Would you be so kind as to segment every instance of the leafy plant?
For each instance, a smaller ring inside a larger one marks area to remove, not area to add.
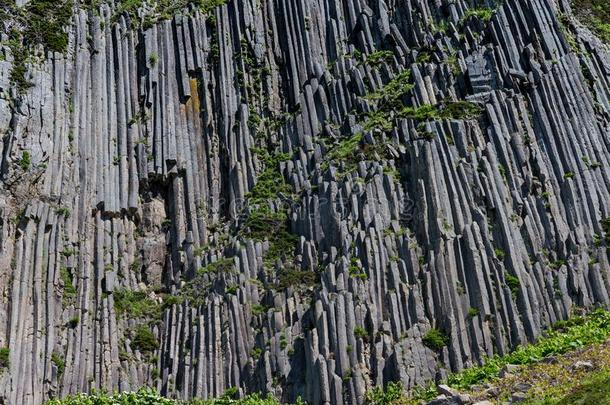
[[[518,347],[513,352],[503,356],[497,356],[486,359],[482,365],[465,370],[449,377],[448,384],[458,389],[466,389],[471,385],[483,382],[497,376],[502,368],[508,364],[523,365],[539,361],[548,356],[562,354],[580,347],[596,343],[604,342],[610,334],[610,312],[602,310],[596,310],[586,317],[564,323],[561,329],[548,331],[537,343]]]
[[[356,337],[364,339],[365,338],[368,336],[366,329],[360,326],[358,326],[354,328],[354,334]]]
[[[610,312],[602,309],[598,309],[583,317],[579,316],[557,322],[535,343],[516,347],[513,352],[503,356],[497,355],[483,360],[481,365],[473,367],[451,375],[443,382],[459,390],[466,390],[474,384],[481,384],[497,377],[504,366],[508,364],[521,365],[531,364],[542,361],[545,357],[559,355],[576,350],[582,347],[605,342],[610,336]],[[414,389],[413,401],[430,401],[438,394],[434,386],[421,386]]]
[[[149,353],[155,350],[160,346],[156,338],[149,328],[145,326],[138,326],[135,331],[135,335],[131,343],[132,350],[138,350],[143,353]]]
[[[63,375],[65,367],[65,361],[58,353],[54,352],[51,355],[51,360],[55,365],[57,368],[57,372],[60,377]]]
[[[67,267],[63,266],[60,269],[60,274],[63,284],[63,299],[66,303],[77,295],[77,291],[73,284],[73,277]]]
[[[158,64],[159,58],[158,54],[156,52],[152,52],[149,56],[148,60],[149,60],[150,65],[154,67],[155,66]]]
[[[114,307],[118,314],[127,316],[131,318],[148,317],[158,319],[161,314],[161,306],[148,297],[145,292],[128,290],[123,290],[113,292],[114,300]]]
[[[22,170],[26,171],[30,168],[31,164],[31,159],[30,152],[26,150],[22,154],[21,158],[19,162],[19,166],[20,166]]]
[[[422,339],[424,345],[431,349],[435,351],[439,351],[449,343],[449,338],[441,331],[437,329],[433,328],[428,332],[426,334]]]
[[[573,0],[572,8],[581,22],[587,26],[605,42],[610,44],[610,3],[606,0]]]
[[[505,272],[505,276],[506,284],[510,289],[513,295],[515,295],[518,293],[520,286],[520,282],[519,278],[511,274]]]
[[[482,8],[472,8],[467,10],[460,21],[461,25],[471,18],[475,17],[485,22],[489,22],[495,13],[495,9],[489,8],[484,7]]]
[[[385,387],[385,391],[382,387],[376,387],[366,392],[365,399],[367,405],[392,405],[407,404],[403,391],[403,385],[399,382],[391,382]]]
[[[7,368],[9,367],[10,363],[9,356],[10,358],[10,351],[8,347],[3,347],[5,348],[0,348],[0,369]]]

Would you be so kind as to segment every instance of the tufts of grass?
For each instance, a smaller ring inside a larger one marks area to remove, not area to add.
[[[365,399],[367,404],[372,405],[394,405],[407,404],[404,400],[403,387],[401,383],[397,382],[390,382],[384,389],[381,387],[376,387],[366,392]]]
[[[5,348],[0,348],[0,369],[8,368],[10,365],[10,361],[9,359],[10,355],[10,351],[8,347],[3,347]]]
[[[460,24],[463,24],[472,18],[476,18],[481,20],[486,23],[490,21],[495,13],[495,9],[484,7],[480,8],[476,8],[468,9],[460,20]]]
[[[65,368],[65,361],[62,356],[55,352],[54,351],[51,355],[51,361],[57,368],[57,372],[60,377],[63,375]]]
[[[557,330],[550,330],[534,344],[519,346],[511,353],[504,356],[497,356],[486,359],[482,365],[468,369],[450,376],[448,380],[449,385],[458,389],[467,389],[472,385],[488,381],[498,376],[501,369],[507,364],[524,365],[540,361],[548,356],[562,354],[587,345],[603,342],[610,336],[610,312],[602,310],[596,310],[584,318],[576,317]]]
[[[132,349],[137,350],[143,353],[151,353],[159,347],[159,344],[156,338],[149,328],[145,326],[140,326],[136,328],[134,337],[131,343]]]
[[[610,44],[610,2],[607,0],[574,0],[572,3],[572,8],[577,16],[583,24],[589,27],[603,41]]]
[[[24,151],[19,162],[19,165],[23,171],[28,171],[31,165],[31,156],[29,151]]]
[[[139,318],[144,317],[156,319],[161,318],[161,306],[147,296],[145,292],[128,290],[123,290],[113,292],[114,300],[114,305],[116,312],[120,315],[125,315],[131,318]]]
[[[237,399],[239,392],[237,387],[232,387],[225,390],[224,395],[216,399],[195,399],[184,401],[165,398],[150,388],[142,388],[136,392],[127,392],[112,394],[105,393],[79,394],[62,399],[54,399],[46,402],[46,405],[102,405],[148,404],[163,405],[225,405],[229,404],[238,405],[278,405],[282,404],[270,394],[266,396],[256,393]],[[295,404],[302,405],[302,401],[299,398]]]
[[[443,332],[437,329],[433,328],[428,332],[426,334],[422,339],[425,346],[435,351],[439,351],[446,346],[449,342],[449,337]]]

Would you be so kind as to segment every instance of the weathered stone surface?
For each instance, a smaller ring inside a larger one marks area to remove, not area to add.
[[[26,76],[34,85],[20,94],[9,76],[15,60],[2,32],[0,55],[0,347],[10,348],[10,366],[0,374],[0,396],[7,404],[39,404],[48,398],[94,389],[131,390],[147,384],[174,398],[215,397],[236,386],[241,394],[266,391],[287,402],[301,397],[310,403],[363,404],[366,389],[398,380],[408,388],[448,374],[537,338],[545,327],[570,315],[576,308],[609,303],[609,257],[601,221],[610,216],[610,56],[608,47],[575,22],[564,28],[558,15],[571,16],[568,0],[503,1],[489,22],[476,18],[463,19],[471,1],[305,0],[230,0],[207,16],[195,9],[141,28],[105,3],[96,10],[74,10],[66,54],[46,52],[28,62]],[[479,117],[433,116],[428,120],[401,115],[401,108],[468,100],[484,109]],[[261,196],[277,227],[261,237],[251,235],[253,204],[245,198]],[[387,93],[410,71],[405,91],[395,96],[398,106],[380,124],[371,112],[385,109],[377,95]],[[423,337],[434,327],[450,338],[447,346],[435,351],[423,344]],[[137,343],[138,328],[150,329],[159,345],[148,350]],[[53,352],[66,362],[62,375],[52,360]]]

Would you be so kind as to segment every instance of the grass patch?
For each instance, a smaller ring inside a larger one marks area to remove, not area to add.
[[[607,368],[585,379],[582,384],[574,388],[571,393],[562,398],[558,398],[551,396],[547,396],[542,400],[525,401],[529,405],[571,405],[580,404],[584,405],[589,404],[606,404],[610,403],[610,368]]]
[[[77,290],[73,283],[73,277],[71,273],[67,267],[63,266],[60,269],[60,275],[63,285],[63,293],[62,300],[66,303],[75,298],[77,294]]]
[[[429,332],[428,331],[422,339],[424,345],[429,348],[435,351],[439,351],[446,346],[449,342],[449,337],[445,335],[445,333],[437,329],[432,328]]]
[[[562,354],[583,346],[605,341],[610,334],[610,312],[602,310],[597,310],[583,318],[577,317],[560,330],[550,330],[534,344],[519,346],[511,353],[502,357],[498,356],[486,359],[483,365],[471,368],[451,376],[448,380],[449,385],[459,389],[466,389],[472,385],[486,381],[497,377],[501,369],[508,364],[524,365],[539,361],[548,356]]]
[[[0,348],[0,369],[8,368],[10,366],[10,362],[9,358],[10,356],[10,352],[9,348],[5,347],[4,348]]]
[[[572,9],[581,22],[589,28],[605,42],[610,44],[610,2],[607,0],[574,0],[572,3]]]
[[[403,394],[403,387],[401,383],[397,382],[390,382],[384,390],[382,387],[376,387],[366,392],[365,398],[367,404],[374,405],[389,405],[394,404],[399,405],[407,402],[401,401],[404,399]]]
[[[152,27],[155,24],[160,21],[169,19],[186,9],[192,6],[196,8],[203,14],[209,14],[216,8],[225,4],[227,0],[160,0],[154,3],[154,8],[145,15],[143,21],[143,25],[144,29]],[[123,0],[119,2],[112,19],[116,22],[121,15],[127,15],[134,26],[138,27],[140,23],[138,12],[144,4],[144,0]]]
[[[145,326],[140,326],[136,328],[134,337],[131,343],[132,349],[137,350],[143,353],[151,353],[159,347],[159,344],[156,338],[149,328]]]
[[[460,24],[463,24],[473,17],[481,20],[486,23],[490,21],[495,13],[494,9],[486,7],[482,7],[480,8],[476,8],[468,9],[460,20]]]
[[[24,151],[19,162],[19,165],[23,171],[28,171],[31,165],[31,156],[29,151]]]
[[[46,402],[46,405],[98,405],[102,404],[107,405],[144,404],[167,405],[226,405],[230,404],[237,405],[278,405],[282,404],[270,394],[266,396],[257,393],[249,395],[239,399],[235,399],[238,394],[237,388],[232,387],[226,390],[223,396],[217,399],[196,399],[184,401],[165,398],[150,388],[142,388],[136,392],[128,392],[113,394],[103,393],[79,394],[62,399],[54,399]],[[303,405],[303,401],[297,400],[296,404]]]
[[[59,378],[63,375],[65,368],[65,360],[58,353],[54,352],[53,352],[51,356],[51,362],[57,367],[57,371]]]
[[[156,319],[161,318],[161,306],[147,296],[145,292],[128,290],[114,291],[114,308],[119,315],[125,315],[131,318],[140,318],[144,317]]]
[[[604,343],[610,335],[610,312],[598,309],[583,317],[575,316],[566,321],[557,322],[552,329],[548,330],[536,343],[519,346],[512,352],[503,356],[495,356],[484,360],[482,365],[473,367],[451,375],[444,383],[461,391],[465,391],[474,385],[497,380],[499,374],[503,367],[509,364],[538,366],[538,364],[548,366],[540,361],[547,357],[560,355],[575,351],[584,347]],[[416,387],[408,401],[427,401],[433,399],[437,394],[435,387]],[[531,402],[538,404],[553,404],[558,403],[567,404],[572,402]],[[435,331],[433,340],[440,345],[441,339]],[[565,367],[559,367],[561,373],[565,374]],[[609,357],[608,364],[610,368],[610,348],[607,353]]]

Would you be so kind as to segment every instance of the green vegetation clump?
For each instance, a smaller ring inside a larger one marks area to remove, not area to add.
[[[476,8],[468,9],[460,20],[460,24],[467,22],[470,18],[474,17],[479,19],[486,23],[489,22],[495,13],[494,9],[486,7]]]
[[[65,52],[68,45],[68,35],[65,29],[69,24],[72,17],[72,1],[68,0],[30,0],[21,11],[23,17],[22,21],[25,22],[25,29],[23,33],[23,38],[26,46],[42,45],[46,49],[53,52]]]
[[[393,57],[393,52],[388,50],[380,50],[372,53],[367,56],[365,61],[369,66],[374,67],[379,67],[383,62],[387,63],[392,61]]]
[[[471,307],[470,307],[468,311],[468,316],[471,318],[475,317],[479,315],[479,310],[477,308]]]
[[[57,367],[57,372],[60,377],[63,375],[65,368],[65,361],[58,353],[54,352],[53,352],[51,356],[51,360],[53,364]]]
[[[290,154],[284,153],[272,155],[263,150],[258,152],[265,165],[263,172],[258,176],[256,184],[247,195],[249,210],[240,235],[247,238],[260,241],[268,240],[269,247],[264,257],[264,263],[267,268],[273,267],[278,259],[289,256],[294,252],[298,240],[298,236],[290,232],[288,224],[288,211],[286,206],[276,210],[271,209],[270,202],[277,200],[280,195],[292,196],[292,187],[286,183],[283,176],[279,171],[279,164],[290,159]]]
[[[610,334],[610,312],[603,310],[597,310],[585,317],[576,317],[562,325],[561,329],[548,331],[537,343],[517,347],[515,351],[505,356],[497,356],[484,360],[483,365],[471,368],[450,376],[448,380],[449,385],[458,389],[466,389],[472,385],[484,382],[498,376],[501,369],[508,364],[523,365],[533,363],[541,360],[548,356],[562,354],[587,345],[604,342]]]
[[[368,336],[366,329],[360,326],[358,326],[354,328],[354,334],[356,337],[364,339],[365,338]]]
[[[135,331],[135,335],[131,344],[132,349],[137,350],[143,353],[148,353],[152,352],[158,348],[159,344],[156,338],[149,328],[145,326],[139,326]]]
[[[131,318],[135,318],[146,317],[156,319],[160,318],[161,314],[161,306],[147,296],[145,292],[128,290],[124,290],[120,291],[115,291],[113,295],[114,297],[114,305],[115,309],[119,315],[125,315]]]
[[[79,394],[62,399],[56,399],[46,402],[46,405],[154,405],[250,405],[280,405],[281,403],[270,395],[265,397],[258,393],[252,394],[240,399],[235,399],[238,393],[237,389],[227,389],[222,397],[208,400],[196,399],[185,401],[169,399],[161,396],[155,391],[149,388],[142,388],[136,392],[127,392],[115,394],[100,393],[86,394]],[[298,405],[304,404],[300,400],[296,400]]]
[[[513,295],[515,295],[519,292],[520,282],[519,278],[511,274],[505,272],[505,276],[506,284],[510,289]]]
[[[63,207],[58,207],[56,210],[56,214],[60,216],[62,216],[66,218],[69,218],[70,214],[70,209],[66,207],[62,206]]]
[[[403,105],[401,98],[412,91],[416,85],[411,82],[411,74],[410,70],[404,70],[398,74],[384,86],[380,89],[374,92],[367,94],[364,98],[370,101],[379,101],[378,108],[382,110],[397,109]]]
[[[610,44],[610,2],[607,0],[574,0],[572,4],[572,8],[576,15],[582,23],[589,27],[596,35],[605,42]]]
[[[319,274],[309,271],[296,269],[289,266],[287,266],[280,270],[278,277],[279,281],[277,287],[280,291],[290,287],[297,287],[306,288],[316,286],[319,282]]]
[[[606,245],[610,248],[610,216],[601,220],[601,224],[602,230],[604,234],[604,237]]]
[[[22,170],[26,171],[30,169],[31,163],[31,157],[30,152],[26,150],[22,154],[21,158],[19,162],[19,166],[20,166]]]
[[[69,24],[72,17],[72,1],[68,0],[53,1],[49,0],[30,0],[24,7],[17,7],[13,0],[4,1],[0,17],[0,23],[9,20],[15,22],[12,26],[20,28],[14,28],[9,31],[7,44],[11,51],[13,58],[12,68],[10,72],[10,79],[17,89],[18,93],[23,93],[33,85],[26,78],[27,69],[26,64],[31,57],[31,50],[41,45],[46,51],[55,52],[66,52],[68,44],[68,35],[66,28]]]
[[[365,398],[366,404],[371,405],[397,405],[405,403],[402,384],[398,382],[390,382],[385,389],[385,390],[381,387],[376,387],[366,392]]]
[[[157,53],[156,52],[152,52],[149,56],[148,60],[150,65],[153,67],[156,66],[159,60],[159,57]]]
[[[10,363],[9,356],[10,358],[10,351],[8,347],[3,347],[5,348],[0,348],[0,369],[7,368],[9,367]]]
[[[403,118],[409,118],[418,121],[426,121],[447,119],[462,120],[478,119],[484,110],[476,104],[466,101],[462,101],[445,102],[439,105],[430,105],[426,104],[418,107],[403,107],[399,110],[393,110],[389,111],[381,109],[367,113],[363,128],[367,131],[378,129],[387,132],[394,128],[394,119]]]
[[[228,273],[232,272],[235,268],[234,266],[234,262],[233,258],[223,258],[211,263],[204,267],[198,270],[198,274],[204,274],[211,273],[215,274]]]
[[[149,28],[160,21],[169,19],[178,14],[189,7],[193,7],[197,9],[203,14],[208,14],[216,8],[226,3],[226,0],[160,0],[154,3],[154,9],[144,16],[143,27]],[[133,25],[138,26],[139,22],[138,11],[142,9],[144,2],[143,0],[120,0],[113,16],[113,20],[117,21],[121,15],[128,15]]]
[[[531,405],[538,404],[550,405],[597,404],[606,404],[610,403],[610,369],[604,369],[584,379],[579,386],[574,389],[571,393],[564,397],[560,398],[556,398],[545,396],[544,400],[540,401],[526,402]]]
[[[441,331],[437,329],[433,328],[422,338],[422,340],[425,346],[435,351],[440,351],[444,347],[448,345],[449,341],[449,337],[447,336]]]
[[[73,277],[68,268],[63,265],[60,269],[60,274],[63,284],[63,301],[66,302],[70,300],[75,297],[76,297],[77,293],[77,289],[73,286]]]

